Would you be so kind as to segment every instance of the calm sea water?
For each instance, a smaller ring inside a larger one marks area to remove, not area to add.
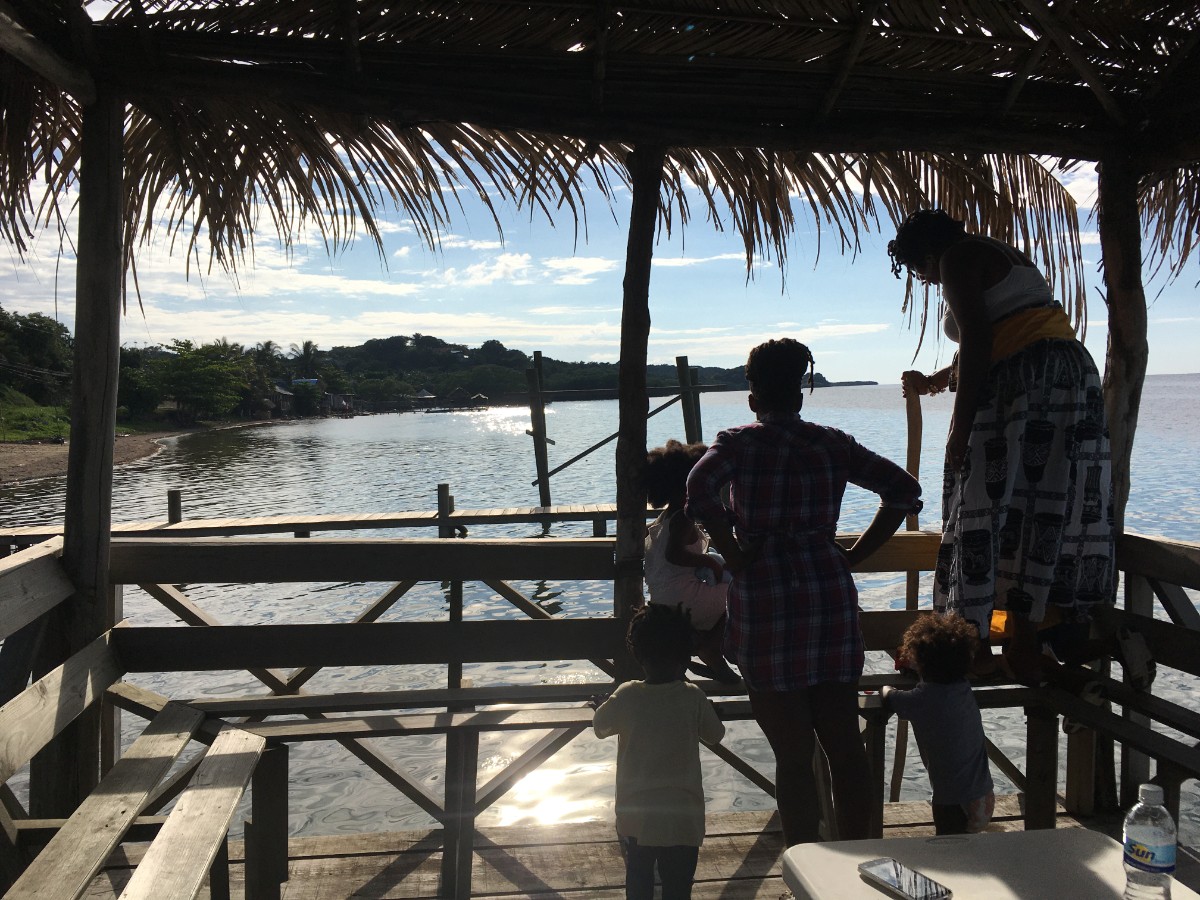
[[[498,409],[441,415],[407,414],[297,422],[200,434],[169,442],[159,456],[118,469],[114,484],[114,522],[165,518],[167,490],[181,489],[185,518],[395,511],[434,508],[437,483],[448,483],[460,509],[537,505],[528,409]],[[1200,541],[1200,375],[1148,378],[1134,456],[1128,530]],[[317,834],[424,826],[430,819],[336,744],[300,744],[292,749],[290,802],[293,833]],[[616,745],[584,734],[480,817],[484,824],[546,823],[610,818]],[[193,585],[184,588],[192,599],[224,623],[255,624],[349,620],[388,587],[382,584],[340,583],[239,586]],[[806,396],[806,417],[847,430],[866,446],[903,463],[908,439],[904,405],[897,386],[825,388]],[[610,435],[617,427],[616,401],[557,403],[547,409],[551,467]],[[63,478],[0,486],[0,526],[62,522]],[[329,669],[307,686],[313,692],[444,685],[443,667]],[[615,500],[612,444],[551,479],[555,503],[606,503]],[[920,475],[927,503],[921,526],[937,528],[942,449],[951,400],[943,395],[923,403],[924,436]],[[605,615],[612,610],[610,584],[519,582],[515,586],[561,616]],[[470,666],[465,673],[479,685],[602,681],[601,673],[582,663]],[[244,672],[215,672],[132,677],[137,683],[176,697],[253,694],[262,688]],[[770,809],[774,802],[713,757],[703,754],[709,810]],[[440,795],[443,759],[440,737],[377,740],[407,773]],[[449,604],[444,585],[429,583],[412,590],[385,618],[390,621],[444,619]],[[704,435],[751,419],[742,393],[704,395],[702,402]],[[1023,761],[1023,720],[1019,712],[985,712],[989,737],[1012,757]],[[518,755],[534,737],[500,734],[485,737],[480,755],[482,781]],[[870,610],[903,606],[903,576],[883,575],[860,578],[863,605]],[[753,724],[732,722],[726,742],[770,775],[771,753]],[[467,584],[464,599],[468,618],[513,618],[521,615],[481,585]],[[137,624],[175,624],[175,618],[142,592],[126,591],[126,615]],[[841,530],[860,530],[872,517],[878,498],[851,486],[844,507]],[[683,434],[678,404],[649,420],[651,445]],[[901,799],[928,799],[928,784],[912,745]],[[1194,682],[1164,671],[1154,691],[1190,706]],[[1200,835],[1200,793],[1191,787],[1180,835],[1193,844]],[[538,536],[538,525],[474,527],[473,537]],[[590,535],[590,524],[555,525],[555,535]],[[873,654],[867,670],[886,671],[887,658]],[[385,536],[396,532],[356,532],[360,536]],[[997,772],[1001,790],[1014,790]]]

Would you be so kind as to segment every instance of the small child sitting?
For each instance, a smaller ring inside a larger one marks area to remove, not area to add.
[[[712,745],[719,742],[726,731],[712,704],[698,686],[682,680],[690,654],[691,632],[683,611],[651,603],[636,612],[630,622],[627,644],[646,674],[645,681],[630,681],[621,685],[595,712],[593,727],[597,737],[619,736],[615,800],[616,826],[626,864],[626,895],[629,900],[650,900],[654,894],[654,871],[657,864],[664,900],[688,900],[705,831],[705,807],[699,756],[699,741]]]
[[[664,511],[648,526],[645,547],[645,576],[652,604],[674,607],[681,605],[690,618],[694,631],[693,651],[703,664],[689,667],[698,674],[728,683],[737,683],[741,679],[721,654],[727,610],[728,575],[718,554],[708,551],[708,538],[683,511],[688,473],[707,448],[703,443],[684,444],[670,439],[665,446],[652,449],[647,455],[646,490],[649,504]]]
[[[898,656],[917,672],[921,682],[912,690],[883,689],[883,703],[901,718],[910,720],[932,788],[932,812],[937,835],[975,833],[986,827],[994,810],[995,796],[986,753],[984,733],[980,713],[967,678],[978,642],[975,625],[956,615],[925,614],[917,619],[905,632]]]

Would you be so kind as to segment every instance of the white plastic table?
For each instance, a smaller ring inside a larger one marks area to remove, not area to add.
[[[1078,827],[1047,830],[983,833],[974,835],[889,839],[801,844],[786,850],[783,861],[784,881],[797,897],[812,900],[880,900],[888,895],[859,877],[857,864],[878,857],[891,857],[950,888],[956,900],[1026,900],[1040,897],[1055,900],[1098,900],[1122,898],[1125,880],[1121,844],[1102,834]],[[1172,883],[1172,900],[1191,900],[1200,896],[1177,882]]]

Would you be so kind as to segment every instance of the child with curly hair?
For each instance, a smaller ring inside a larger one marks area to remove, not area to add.
[[[715,746],[726,732],[711,702],[698,686],[683,680],[691,645],[691,629],[681,609],[650,603],[633,614],[627,636],[628,647],[645,672],[645,681],[627,681],[596,709],[592,727],[599,738],[619,735],[615,802],[616,826],[626,864],[626,897],[630,900],[649,900],[653,897],[656,865],[662,885],[662,900],[689,900],[705,826],[705,805],[699,756],[699,742]]]
[[[727,607],[728,577],[721,557],[708,549],[708,537],[683,511],[688,474],[707,449],[704,443],[683,444],[676,440],[670,440],[664,445],[648,452],[645,479],[648,503],[655,508],[662,508],[660,515],[648,526],[645,547],[645,576],[652,604],[674,607],[681,606],[690,619],[694,632],[693,651],[703,664],[688,667],[697,674],[730,684],[740,682],[740,676],[729,666],[722,653]]]
[[[884,706],[911,722],[933,791],[932,810],[937,835],[980,832],[988,823],[994,810],[995,798],[986,752],[984,733],[980,713],[967,678],[978,644],[977,630],[972,623],[956,615],[932,613],[920,616],[904,633],[898,657],[917,671],[920,681],[913,690],[883,689]]]

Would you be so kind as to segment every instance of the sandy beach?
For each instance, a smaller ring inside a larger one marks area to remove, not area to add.
[[[68,462],[68,443],[0,443],[0,484],[4,484],[66,474]],[[137,434],[118,435],[114,447],[114,467],[154,455],[161,449],[161,440],[190,432],[184,431],[172,431]]]

